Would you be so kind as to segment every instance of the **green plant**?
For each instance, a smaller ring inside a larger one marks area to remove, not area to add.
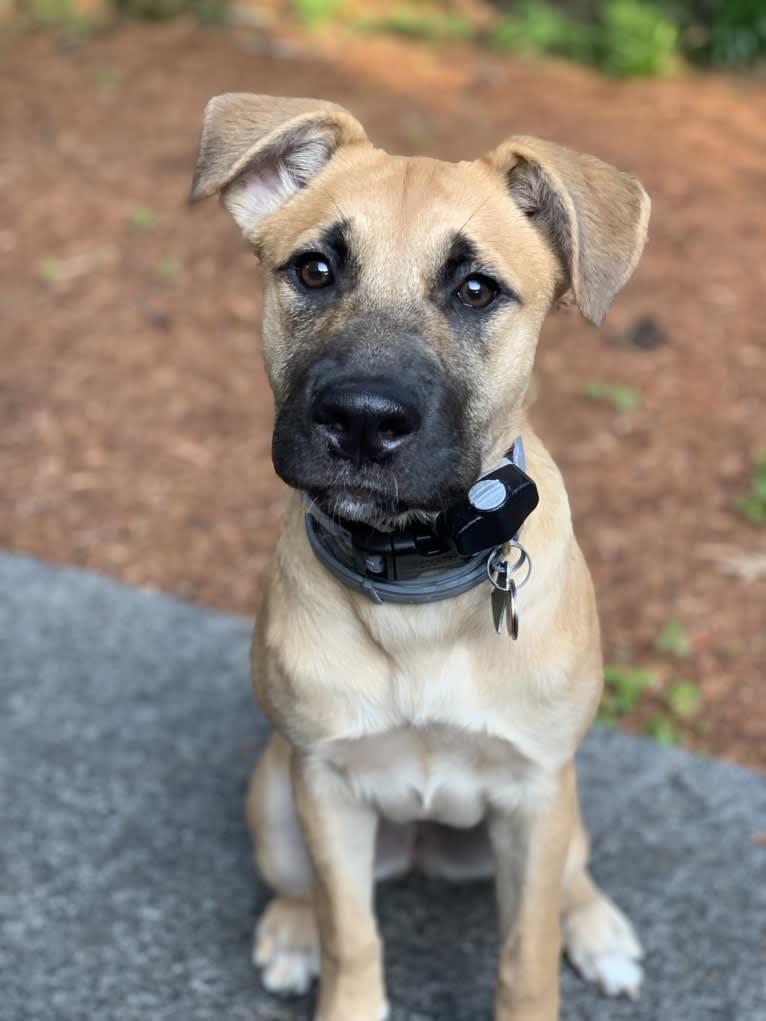
[[[766,522],[766,450],[761,450],[754,459],[750,490],[737,499],[736,506],[740,514],[748,520],[756,524],[762,524]]]
[[[63,29],[68,33],[74,33],[75,37],[86,33],[90,26],[91,20],[90,16],[82,12],[81,5],[75,0],[26,0],[21,9],[35,23],[51,28]]]
[[[702,702],[702,694],[698,685],[690,681],[681,680],[675,683],[666,693],[665,700],[667,704],[677,718],[685,721],[691,719],[697,712]]]
[[[698,685],[691,681],[681,680],[671,686],[662,697],[668,712],[653,716],[644,726],[644,732],[662,744],[676,744],[681,738],[681,724],[690,722],[698,711],[702,701],[702,694]],[[696,725],[695,729],[701,733],[705,731],[704,720]]]
[[[386,32],[431,42],[437,42],[453,39],[470,39],[475,33],[474,26],[470,19],[459,15],[427,10],[419,10],[409,7],[399,7],[384,17],[358,19],[352,26],[357,30],[363,32]]]
[[[68,20],[72,17],[72,6],[69,0],[29,0],[27,7],[34,21],[46,24],[58,23]]]
[[[92,74],[93,79],[103,91],[114,93],[118,92],[123,82],[123,73],[121,68],[115,65],[105,65],[96,69]]]
[[[601,8],[595,53],[598,66],[607,73],[618,77],[655,76],[668,73],[674,64],[678,41],[678,29],[666,14],[653,4],[637,0],[609,0]]]
[[[178,260],[172,257],[167,257],[160,260],[155,269],[155,273],[158,278],[164,282],[170,282],[177,277],[180,267]]]
[[[192,6],[189,0],[115,0],[117,10],[129,17],[145,20],[158,21],[166,20],[177,16],[190,10]]]
[[[685,53],[693,61],[707,65],[722,65],[730,67],[749,67],[766,58],[766,6],[762,0],[665,0],[671,14],[675,16],[681,27],[681,43]]]
[[[648,721],[644,726],[644,733],[651,737],[660,744],[667,746],[677,744],[681,736],[679,727],[674,720],[665,716],[656,716]]]
[[[138,207],[131,212],[130,222],[132,227],[137,230],[142,231],[152,230],[157,224],[157,214],[151,209],[147,207]]]
[[[194,7],[194,12],[201,23],[208,25],[217,25],[224,24],[227,19],[229,11],[228,0],[195,0]]]
[[[658,651],[681,656],[689,655],[692,651],[692,643],[687,634],[684,623],[680,618],[671,618],[665,624],[657,636],[655,644]]]
[[[296,16],[303,24],[312,29],[319,28],[326,24],[336,16],[340,9],[342,0],[293,0],[292,7]]]
[[[635,707],[644,691],[656,683],[657,676],[655,671],[645,668],[637,668],[619,664],[605,665],[604,672],[605,687],[597,719],[603,723],[612,724]]]
[[[593,27],[575,20],[562,11],[541,0],[524,0],[514,11],[512,15],[499,19],[489,37],[490,46],[498,50],[510,50],[536,54],[552,54],[589,62],[593,55],[595,38]]]
[[[38,269],[39,275],[46,283],[54,283],[60,278],[63,266],[61,259],[54,257],[45,257],[40,261]]]
[[[583,385],[582,393],[588,400],[605,402],[611,404],[617,411],[622,413],[634,410],[639,406],[641,398],[640,391],[636,388],[625,384],[611,383],[597,379],[590,379]]]

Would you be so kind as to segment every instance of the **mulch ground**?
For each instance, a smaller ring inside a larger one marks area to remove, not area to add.
[[[136,584],[160,587],[197,602],[252,614],[277,531],[283,493],[270,465],[271,404],[258,353],[259,291],[257,265],[216,203],[185,209],[202,108],[209,95],[228,89],[324,96],[349,105],[380,144],[458,159],[479,154],[513,131],[536,133],[590,151],[639,174],[654,199],[651,241],[642,265],[601,331],[587,327],[573,311],[552,316],[542,338],[537,422],[567,480],[578,533],[593,571],[602,614],[607,660],[657,669],[657,686],[624,721],[636,730],[663,709],[662,693],[681,678],[697,682],[705,695],[700,713],[682,729],[687,745],[766,768],[766,579],[763,575],[766,530],[736,513],[735,496],[748,488],[753,454],[766,445],[766,343],[761,299],[766,288],[766,124],[764,83],[713,76],[615,84],[577,66],[493,57],[464,45],[439,49],[383,40],[272,39],[251,29],[206,30],[178,21],[164,26],[126,26],[77,43],[28,34],[0,36],[0,469],[0,546],[102,570]],[[639,389],[640,406],[622,414],[581,394],[593,378]],[[673,617],[682,620],[692,648],[687,655],[658,653],[656,636]],[[665,339],[652,350],[613,342],[643,317],[650,317]]]

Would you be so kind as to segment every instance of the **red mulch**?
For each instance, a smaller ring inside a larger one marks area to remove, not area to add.
[[[599,333],[569,311],[549,320],[540,349],[539,427],[567,478],[576,525],[596,580],[608,660],[658,668],[660,690],[682,677],[700,683],[705,699],[698,719],[683,728],[685,743],[755,766],[766,767],[766,577],[748,582],[726,571],[731,558],[766,554],[766,527],[749,524],[734,511],[735,496],[748,487],[752,454],[766,446],[766,346],[761,299],[766,287],[766,90],[763,84],[714,76],[615,84],[577,66],[495,57],[463,45],[436,51],[405,42],[315,39],[275,45],[252,30],[205,30],[181,23],[122,27],[74,45],[43,36],[0,36],[0,352],[0,455],[5,497],[0,504],[0,545],[92,568],[224,609],[253,613],[278,526],[282,492],[270,465],[271,405],[258,354],[258,269],[215,202],[191,212],[184,207],[203,105],[210,94],[231,89],[331,97],[351,107],[378,141],[393,148],[463,159],[480,153],[514,130],[535,133],[590,151],[639,174],[655,200],[650,245],[639,271]],[[593,377],[640,388],[641,407],[626,414],[584,399],[580,390]],[[625,348],[609,339],[647,315],[667,334],[667,342],[652,350]],[[656,634],[671,617],[682,617],[694,648],[686,658],[656,652]],[[639,729],[662,705],[659,690],[627,717],[626,724]],[[139,206],[157,214],[154,229],[140,230],[130,222]]]

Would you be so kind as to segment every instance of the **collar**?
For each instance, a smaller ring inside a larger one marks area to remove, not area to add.
[[[452,598],[486,582],[492,557],[508,541],[517,540],[521,524],[538,503],[536,484],[525,474],[525,458],[522,438],[518,437],[499,465],[479,478],[462,501],[440,516],[434,526],[416,524],[394,532],[384,532],[363,524],[333,520],[313,506],[305,513],[305,527],[312,551],[323,566],[348,587],[367,596],[378,605],[387,602],[421,604]]]

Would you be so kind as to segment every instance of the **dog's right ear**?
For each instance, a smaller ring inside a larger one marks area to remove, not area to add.
[[[193,203],[220,192],[224,204],[247,237],[263,217],[272,212],[319,173],[341,146],[367,141],[364,130],[357,120],[340,106],[321,100],[270,97],[245,93],[228,93],[211,98],[205,109],[200,147],[190,197]]]

